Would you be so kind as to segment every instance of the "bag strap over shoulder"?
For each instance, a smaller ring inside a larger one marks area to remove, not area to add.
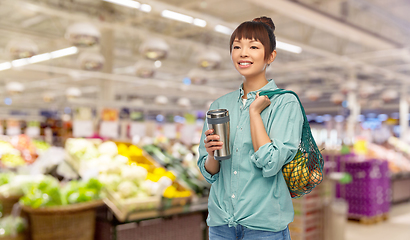
[[[270,98],[275,95],[278,95],[286,93],[290,93],[294,95],[297,99],[300,105],[302,113],[304,117],[304,122],[308,124],[308,119],[307,119],[305,111],[303,106],[298,96],[295,92],[288,90],[277,88],[279,89],[271,90],[264,90],[260,92],[259,93],[260,96],[266,95],[267,96]]]

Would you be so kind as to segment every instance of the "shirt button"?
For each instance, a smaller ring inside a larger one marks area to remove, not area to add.
[[[235,195],[233,193],[232,198],[235,198]]]
[[[235,176],[237,173],[237,171],[234,171]]]
[[[238,152],[238,148],[237,147],[236,152]]]
[[[242,130],[242,127],[239,129]]]

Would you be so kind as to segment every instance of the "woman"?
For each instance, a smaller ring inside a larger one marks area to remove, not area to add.
[[[281,171],[283,166],[291,161],[296,154],[301,137],[303,118],[298,100],[291,94],[274,95],[270,100],[267,96],[259,96],[259,91],[277,89],[275,82],[266,78],[266,69],[274,60],[276,56],[276,42],[274,32],[275,27],[271,19],[267,17],[261,17],[241,24],[233,33],[230,40],[231,58],[236,69],[244,78],[243,83],[238,90],[224,95],[211,104],[210,109],[228,109],[230,117],[230,147],[232,154],[231,159],[218,161],[214,157],[214,151],[222,148],[223,143],[218,141],[219,136],[213,134],[213,130],[208,130],[205,123],[199,151],[198,165],[206,180],[212,184],[208,202],[208,223],[210,240],[227,239],[286,239],[290,239],[288,225],[293,219],[294,212],[290,194]]]

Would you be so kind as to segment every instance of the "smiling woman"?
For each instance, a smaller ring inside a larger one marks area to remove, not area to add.
[[[259,96],[260,91],[272,91],[278,88],[272,79],[266,79],[266,67],[276,59],[276,40],[273,32],[275,28],[271,18],[261,17],[241,24],[233,33],[230,39],[230,49],[232,61],[236,69],[244,78],[243,83],[239,89],[221,97],[211,104],[209,110],[226,109],[230,112],[230,126],[237,126],[231,128],[229,146],[232,150],[231,158],[223,161],[216,161],[214,157],[214,151],[222,148],[224,143],[219,140],[219,136],[213,133],[212,129],[207,130],[207,123],[204,124],[203,135],[200,143],[198,165],[206,180],[212,184],[209,198],[207,223],[209,227],[209,234],[210,240],[224,239],[235,239],[252,240],[265,238],[283,240],[290,240],[288,225],[293,219],[293,211],[291,197],[281,170],[283,166],[291,161],[296,154],[301,137],[303,117],[299,103],[295,96],[288,94],[284,94],[278,97],[271,97],[276,100],[271,104],[271,99],[266,96]]]

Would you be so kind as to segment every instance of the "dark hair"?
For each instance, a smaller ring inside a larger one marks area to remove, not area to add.
[[[232,53],[232,46],[235,39],[239,39],[239,40],[243,38],[248,39],[254,39],[260,41],[263,45],[265,49],[265,59],[268,59],[270,55],[276,48],[276,39],[274,34],[275,26],[271,18],[265,16],[253,19],[252,21],[248,21],[244,22],[238,26],[232,34],[230,40],[230,53]]]

